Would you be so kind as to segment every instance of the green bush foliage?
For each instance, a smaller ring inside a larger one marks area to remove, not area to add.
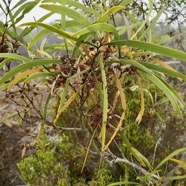
[[[47,136],[42,136],[38,143],[36,147],[36,153],[32,156],[27,157],[17,164],[18,167],[24,180],[31,185],[45,185],[49,186],[55,185],[59,186],[82,185],[91,185],[91,186],[95,185],[100,186],[100,185],[105,186],[109,184],[113,179],[111,172],[106,164],[101,165],[100,169],[96,168],[92,163],[93,172],[90,172],[89,175],[84,174],[84,178],[81,171],[83,159],[81,158],[84,151],[81,147],[74,144],[70,142],[68,137],[64,136],[56,139],[55,143],[50,141]],[[86,178],[89,177],[89,179]]]

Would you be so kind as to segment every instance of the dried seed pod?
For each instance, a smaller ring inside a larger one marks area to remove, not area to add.
[[[57,64],[52,64],[52,68],[57,69]]]
[[[89,47],[90,52],[91,51],[94,51],[95,49],[95,47],[91,47],[93,46]]]
[[[75,63],[77,61],[75,60],[77,59],[74,58],[70,59],[71,64],[72,63]]]
[[[85,70],[85,65],[81,64],[80,63],[79,67],[81,71]]]
[[[39,94],[39,92],[35,90],[34,89],[33,93],[35,96]]]
[[[64,61],[65,60],[65,56],[61,56],[60,59],[62,61]]]
[[[6,93],[5,98],[9,98],[10,96],[10,94],[8,93]]]
[[[53,80],[49,79],[46,81],[50,84],[54,83],[53,82]]]
[[[92,39],[92,43],[96,43],[98,41],[95,39],[96,38]]]
[[[10,96],[13,100],[15,96],[13,94]]]

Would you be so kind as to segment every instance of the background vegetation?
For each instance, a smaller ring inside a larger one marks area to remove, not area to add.
[[[181,9],[186,3],[179,1],[165,1],[134,1],[130,0],[120,1],[85,1],[81,2],[72,0],[65,1],[39,0],[26,2],[21,0],[10,10],[11,1],[4,0],[0,7],[5,16],[5,21],[0,23],[0,65],[1,69],[0,90],[4,97],[0,100],[2,105],[9,101],[15,104],[16,108],[13,112],[5,114],[1,118],[1,124],[12,117],[20,127],[31,123],[29,141],[22,146],[22,160],[16,164],[24,184],[37,185],[56,185],[60,186],[77,185],[103,186],[108,185],[185,185],[185,141],[184,137],[185,129],[185,106],[183,89],[186,76],[163,61],[171,58],[176,59],[182,65],[186,61],[184,26],[185,15]],[[50,11],[37,21],[19,24],[23,17],[39,3],[41,8]],[[61,18],[50,25],[43,22],[54,13],[60,14]],[[27,56],[19,55],[20,47],[26,48]],[[168,32],[164,32],[161,28],[166,28]],[[177,21],[177,26],[170,24]],[[163,17],[168,25],[164,25]]]

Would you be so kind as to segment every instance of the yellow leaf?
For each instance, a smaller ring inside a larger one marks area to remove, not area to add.
[[[92,142],[96,132],[97,127],[96,127],[90,140],[86,153],[85,157],[81,171],[82,174],[83,171],[88,157],[88,153],[89,153]],[[97,124],[97,126],[98,126],[98,125]]]
[[[185,167],[186,169],[186,162],[172,158],[169,159],[174,162],[175,162],[180,165]]]
[[[136,35],[134,38],[135,41],[139,40],[138,39],[138,38],[135,31],[132,29],[131,28],[131,33],[133,36]]]
[[[133,58],[131,53],[129,49],[125,47],[122,47],[121,50],[121,52],[127,56],[131,59]]]
[[[125,112],[126,109],[126,101],[125,94],[124,94],[122,86],[120,81],[115,73],[114,74],[116,80],[116,84],[120,94],[121,101],[122,107]]]
[[[76,97],[81,89],[82,89],[83,86],[81,86],[78,91],[73,94],[66,102],[63,107],[59,110],[58,111],[55,118],[53,123],[55,124],[60,116],[68,107]]]
[[[121,83],[116,74],[113,75],[115,75],[116,83],[118,89],[120,94],[121,102],[123,110],[123,112],[119,122],[113,134],[108,142],[105,146],[103,150],[106,150],[111,143],[115,137],[117,133],[120,129],[122,125],[122,123],[125,117],[126,105],[126,100],[125,95],[123,91],[123,89]]]
[[[101,146],[102,144],[101,150],[103,151],[105,144],[106,133],[106,129],[108,114],[108,97],[107,82],[105,70],[103,62],[103,57],[104,56],[100,55],[98,60],[100,67],[102,79],[102,97],[103,95],[102,106],[103,110],[101,111],[103,111],[102,116],[102,126],[101,131],[99,137],[101,137],[102,141],[101,144],[102,142]]]
[[[96,22],[102,22],[100,23],[105,22],[107,22],[111,14],[113,14],[117,12],[118,12],[118,11],[123,9],[123,6],[114,6],[112,7],[105,12]]]
[[[140,76],[136,73],[135,73],[137,77],[139,86],[139,90],[141,95],[141,109],[136,119],[136,123],[137,121],[139,125],[142,119],[142,117],[144,113],[144,94],[143,93],[141,80]]]
[[[8,92],[14,84],[15,85],[17,83],[23,78],[31,74],[41,70],[45,68],[42,66],[41,66],[37,68],[33,68],[29,70],[27,70],[15,77],[14,80],[11,81],[7,89]]]
[[[25,146],[22,151],[22,155],[21,153],[22,159],[23,159],[25,155],[26,151],[26,146]]]
[[[0,106],[3,105],[3,104],[5,100],[5,97],[4,99],[0,99]]]
[[[102,42],[102,44],[105,44],[110,42],[111,41],[110,34],[111,33],[106,32],[106,34],[103,39]]]
[[[161,66],[173,71],[178,72],[176,70],[166,63],[156,58],[152,58],[152,60]],[[183,80],[183,79],[178,77],[177,79],[182,82]]]
[[[42,123],[36,138],[36,141],[38,141],[42,133],[43,133],[43,129],[46,123],[46,121],[42,121],[44,122]]]
[[[120,129],[122,125],[123,121],[125,117],[125,110],[122,114],[122,115],[118,124],[113,134],[108,142],[105,146],[103,150],[104,151],[107,149],[115,137],[117,133]]]
[[[113,105],[110,111],[110,114],[112,114],[115,109],[117,105],[116,106],[118,99],[118,98],[120,94],[118,90],[115,95],[114,100],[112,105]]]
[[[83,50],[88,58],[92,61],[93,59],[91,55],[89,54],[89,50],[87,49],[87,45],[83,43],[82,42],[81,46],[83,49]]]

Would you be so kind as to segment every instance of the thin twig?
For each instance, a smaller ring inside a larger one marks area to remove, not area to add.
[[[132,162],[131,162],[124,157],[122,158],[120,158],[116,156],[108,149],[107,152],[109,153],[104,154],[106,158],[106,161],[111,165],[114,163],[124,163],[131,166],[139,171],[145,175],[146,175],[151,173],[145,170],[145,169],[138,165]],[[160,178],[158,175],[154,174],[151,175],[151,176],[159,180]],[[114,159],[110,160],[112,161],[108,160],[108,156],[110,156]]]
[[[57,127],[59,126],[55,127],[62,130],[75,131],[82,131],[84,129],[80,128],[73,128],[61,127]]]

